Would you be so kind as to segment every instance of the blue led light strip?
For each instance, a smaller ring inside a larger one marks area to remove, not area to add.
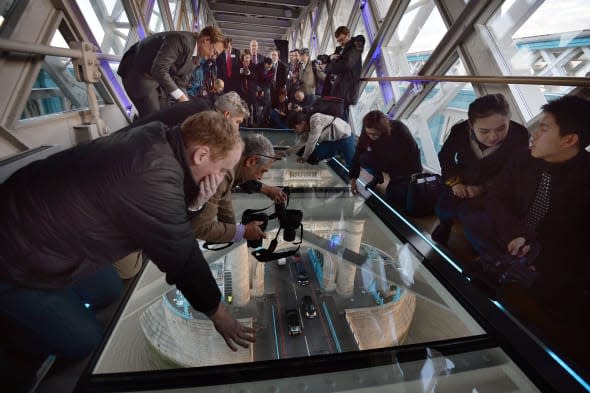
[[[336,334],[330,315],[327,306],[325,302],[322,302],[322,306],[328,322],[329,327],[335,343],[338,352],[342,352],[342,349]]]
[[[577,373],[554,352],[535,336],[533,335],[529,335],[540,347],[552,357],[555,361],[583,387],[586,391],[590,392],[590,384],[586,381]],[[512,315],[502,304],[494,300],[491,302],[497,307],[504,313],[510,317],[514,322],[518,324],[521,329],[526,330],[526,328],[514,317]]]
[[[273,322],[273,327],[275,340],[276,354],[276,358],[279,359],[280,359],[280,355],[278,343],[277,331],[276,322],[276,318],[275,314],[274,305],[271,305],[272,314]]]

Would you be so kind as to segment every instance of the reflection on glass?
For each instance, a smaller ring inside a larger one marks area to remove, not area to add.
[[[351,15],[355,2],[347,0],[338,0],[335,9],[333,16],[333,21],[332,26],[333,24],[334,31],[340,26],[344,25],[345,26],[347,25]]]
[[[102,0],[80,0],[77,3],[93,34],[103,53],[122,55],[125,51],[127,40],[129,35],[130,25],[128,18],[121,1],[117,0],[104,1]]]
[[[452,126],[458,122],[467,119],[467,110],[469,105],[476,97],[473,87],[470,83],[440,82],[432,89],[415,111],[403,120],[415,137],[420,148],[423,166],[440,174],[440,166],[438,162],[438,154]],[[459,58],[456,63],[449,69],[445,75],[465,75],[465,70],[462,62]]]
[[[490,18],[486,25],[490,35],[483,33],[503,74],[508,75],[541,76],[539,77],[560,76],[585,77],[590,73],[590,19],[587,12],[588,3],[584,1],[574,1],[566,3],[555,0],[538,1],[528,0],[527,1],[507,2]],[[513,93],[525,120],[529,120],[540,112],[540,108],[549,99],[562,96],[572,90],[573,86],[512,86]]]
[[[121,372],[259,361],[388,347],[403,344],[414,344],[483,334],[483,330],[421,264],[421,259],[410,246],[401,242],[363,202],[346,191],[291,193],[288,208],[303,211],[303,242],[298,254],[281,260],[264,263],[256,261],[243,241],[221,251],[204,251],[222,294],[224,303],[233,315],[257,330],[257,342],[247,349],[231,352],[205,316],[193,310],[176,290],[167,284],[162,273],[152,264],[148,265],[124,309],[93,373]],[[237,218],[245,208],[256,209],[269,206],[269,200],[263,195],[234,193],[232,197]],[[269,220],[267,245],[279,229],[277,220]],[[277,251],[295,246],[284,240],[281,231]],[[292,171],[301,167],[290,160]]]
[[[154,33],[161,32],[165,30],[164,22],[158,1],[155,1],[151,15],[149,21],[149,27],[151,32]]]
[[[359,101],[356,105],[351,107],[351,113],[354,132],[359,136],[362,129],[362,119],[367,113],[373,110],[378,110],[385,111],[386,109],[380,87],[378,82],[371,81],[366,83],[365,87],[361,93]],[[376,71],[372,71],[371,77],[376,77]]]
[[[186,11],[185,16],[187,19],[188,27],[187,25],[187,30],[190,31],[194,31],[194,14],[192,5],[191,0],[185,0],[185,9]]]

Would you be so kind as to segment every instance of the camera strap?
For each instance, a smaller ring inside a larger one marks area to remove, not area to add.
[[[259,262],[268,262],[287,257],[295,255],[299,250],[302,244],[303,226],[304,225],[300,224],[300,238],[299,242],[293,243],[297,245],[297,247],[287,250],[278,252],[274,252],[278,244],[278,237],[282,228],[279,228],[275,237],[271,242],[268,249],[259,248],[251,253]]]
[[[222,250],[231,246],[232,244],[233,246],[233,242],[221,243],[212,243],[206,242],[203,244],[203,248],[207,250],[213,251],[217,251]],[[213,247],[213,248],[210,246],[216,246],[219,245],[219,247]]]

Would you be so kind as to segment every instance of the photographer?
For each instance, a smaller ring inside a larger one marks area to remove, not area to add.
[[[270,141],[265,137],[259,134],[252,134],[243,138],[245,146],[241,158],[233,170],[228,172],[219,186],[216,192],[204,205],[199,215],[192,222],[196,238],[215,243],[237,242],[243,239],[250,240],[262,239],[266,237],[260,226],[263,222],[253,221],[243,225],[236,222],[231,200],[231,190],[238,186],[249,192],[261,192],[277,203],[286,202],[287,196],[280,188],[268,186],[260,182],[263,176],[270,168],[274,162],[280,158],[275,156],[274,149]]]
[[[352,38],[349,29],[345,26],[341,26],[336,29],[334,34],[339,45],[336,49],[335,53],[330,56],[330,61],[325,68],[325,72],[335,78],[331,84],[331,87],[328,95],[343,98],[345,107],[344,115],[347,122],[349,117],[349,106],[354,105],[358,102],[359,94],[361,67],[362,69],[362,54],[365,42],[364,36],[359,35]]]
[[[354,153],[354,140],[352,134],[350,125],[340,118],[322,113],[315,113],[310,117],[304,112],[295,112],[289,116],[288,123],[289,128],[292,128],[299,136],[296,144],[289,149],[288,153],[294,152],[301,157],[296,160],[300,163],[309,162],[307,163],[316,164],[320,161],[336,155],[340,153],[347,167],[351,166],[352,160]]]

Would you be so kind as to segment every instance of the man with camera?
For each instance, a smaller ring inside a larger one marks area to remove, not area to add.
[[[256,220],[243,224],[236,224],[236,221],[231,200],[231,189],[238,187],[249,192],[261,192],[277,203],[287,202],[287,195],[278,187],[267,186],[261,182],[262,177],[270,168],[274,162],[280,158],[276,156],[271,142],[265,137],[259,134],[252,134],[243,138],[244,144],[244,150],[239,161],[232,171],[228,172],[214,195],[207,201],[199,215],[192,223],[196,237],[211,243],[218,243],[237,242],[243,239],[250,240],[259,240],[266,237],[261,226],[264,222]]]
[[[189,219],[212,193],[218,181],[240,158],[242,145],[239,134],[221,113],[207,111],[190,117],[179,126],[170,127],[154,122],[123,132],[117,132],[74,147],[25,166],[0,185],[0,220],[9,230],[0,232],[0,318],[14,326],[11,342],[18,350],[37,355],[54,354],[63,359],[76,360],[85,358],[101,343],[104,328],[96,319],[95,311],[121,298],[122,284],[112,265],[114,260],[141,248],[166,276],[167,282],[180,290],[193,307],[208,316],[229,347],[234,351],[255,341],[253,329],[242,325],[221,305],[219,288],[194,238]]]

